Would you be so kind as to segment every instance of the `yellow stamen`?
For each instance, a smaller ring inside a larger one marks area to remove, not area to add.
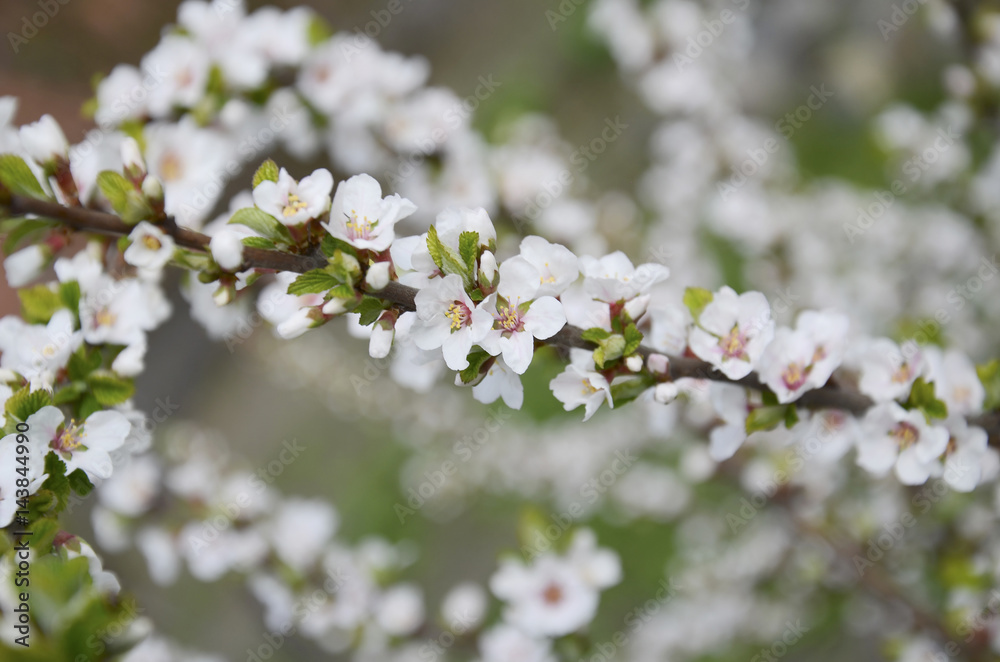
[[[157,251],[161,249],[162,245],[161,241],[153,235],[146,235],[142,237],[143,245],[148,249],[152,251]]]
[[[174,152],[169,152],[160,160],[160,173],[163,181],[168,182],[179,180],[183,175],[183,165],[178,155]]]
[[[306,202],[300,200],[300,198],[295,194],[289,192],[286,206],[283,209],[283,216],[287,218],[294,215],[308,206]]]

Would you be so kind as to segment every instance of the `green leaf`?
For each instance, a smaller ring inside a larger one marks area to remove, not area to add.
[[[276,248],[275,244],[272,240],[262,237],[252,236],[250,237],[246,237],[241,240],[244,246],[252,248],[271,250]]]
[[[474,273],[476,268],[476,263],[479,256],[479,232],[469,231],[460,233],[459,242],[459,253],[465,267],[470,273]]]
[[[984,387],[985,393],[985,397],[983,407],[985,411],[992,411],[1000,407],[1000,359],[994,359],[988,363],[980,365],[976,367],[977,374]]]
[[[106,170],[99,173],[97,177],[97,185],[114,210],[119,214],[123,214],[128,207],[130,193],[135,193],[136,189],[134,185],[120,173],[110,170]]]
[[[377,298],[365,295],[361,300],[357,307],[352,311],[360,315],[360,325],[365,326],[373,324],[380,316],[387,306],[383,301]]]
[[[47,199],[48,197],[32,171],[23,158],[14,154],[0,154],[0,182],[13,194],[29,196],[40,199]]]
[[[708,304],[712,302],[714,296],[711,291],[701,288],[688,287],[685,291],[683,301],[691,313],[696,322],[699,318],[701,313]]]
[[[96,400],[103,408],[123,403],[133,395],[135,389],[133,380],[122,377],[110,371],[93,371],[85,380]]]
[[[323,237],[320,247],[324,255],[328,257],[333,257],[337,250],[357,258],[357,252],[355,248],[346,242],[327,233]]]
[[[86,496],[95,488],[86,473],[81,469],[76,469],[67,476],[68,481],[70,486],[75,493],[81,496]]]
[[[47,553],[51,549],[55,539],[61,529],[58,520],[51,518],[40,518],[31,523],[28,528],[34,534],[29,537],[28,543],[30,548],[38,550],[43,554]]]
[[[644,377],[622,381],[611,385],[611,394],[613,403],[615,407],[625,404],[634,400],[655,384],[655,380],[651,377]]]
[[[918,409],[923,412],[928,421],[932,418],[945,419],[948,414],[947,405],[942,401],[937,399],[935,395],[935,391],[933,383],[926,382],[922,376],[914,382],[907,402],[906,407],[910,409]]]
[[[776,394],[769,390],[764,390],[761,394],[762,398],[762,402],[764,406],[777,406],[780,404]]]
[[[624,330],[624,336],[626,343],[623,353],[624,356],[629,356],[639,349],[643,338],[643,333],[639,332],[634,323],[630,323]]]
[[[316,46],[324,42],[332,36],[333,32],[327,22],[318,15],[313,14],[309,19],[307,30],[307,36],[310,46]]]
[[[81,295],[80,287],[78,281],[68,281],[70,282],[61,283],[59,287],[59,295],[62,302],[65,307],[74,312],[74,314],[78,314]]]
[[[70,403],[79,399],[83,394],[87,392],[87,385],[81,381],[74,381],[55,392],[53,399],[53,405],[60,405]]]
[[[488,353],[477,346],[468,356],[469,366],[460,372],[460,376],[462,383],[467,385],[476,382],[479,378],[483,367],[485,363],[494,358]]]
[[[292,246],[295,242],[288,228],[272,216],[255,207],[239,209],[227,223],[232,224],[241,224],[253,230],[259,234],[277,243],[281,243]]]
[[[52,397],[48,391],[42,390],[30,391],[30,386],[25,386],[13,394],[7,401],[5,406],[5,410],[7,414],[22,422],[26,420],[29,416],[46,406],[52,404]]]
[[[470,286],[473,282],[472,269],[467,268],[461,257],[453,250],[442,243],[439,238],[436,227],[431,225],[427,234],[427,245],[429,253],[437,266],[444,274],[456,274],[461,276],[466,287]]]
[[[340,284],[329,290],[327,300],[332,298],[347,299],[353,299],[356,295],[355,291],[352,286],[345,284]]]
[[[597,344],[611,336],[611,333],[599,327],[593,327],[584,331],[581,334],[582,339]]]
[[[747,434],[763,430],[769,430],[774,428],[785,420],[786,415],[785,406],[766,406],[753,409],[749,414],[746,420],[746,430]]]
[[[94,395],[93,393],[88,392],[83,397],[78,408],[77,418],[84,421],[91,414],[104,408]]]
[[[594,352],[594,361],[598,368],[603,369],[606,363],[613,361],[622,357],[626,344],[625,338],[620,335],[612,335],[604,340],[600,341],[599,346]]]
[[[42,233],[58,227],[56,223],[45,219],[33,218],[10,218],[0,226],[0,230],[4,235],[2,251],[8,255],[14,252],[25,239],[27,244],[36,243]]]
[[[66,476],[66,464],[53,450],[47,454],[44,461],[45,472],[48,476],[42,485],[41,489],[50,491],[56,499],[55,511],[60,512],[64,510],[69,501],[71,488],[70,483]]]
[[[47,285],[38,285],[33,287],[20,289],[17,292],[22,304],[22,315],[25,321],[34,324],[47,324],[55,312],[65,306],[63,300],[58,292],[54,291]]]
[[[81,345],[70,357],[67,367],[68,376],[74,381],[85,380],[92,372],[100,367],[102,362],[102,358],[99,350],[91,350],[85,345]]]
[[[287,293],[291,295],[298,295],[320,293],[326,292],[340,283],[334,277],[322,269],[315,269],[300,275],[288,286]]]
[[[268,181],[277,182],[279,178],[279,169],[277,165],[273,160],[269,158],[262,163],[256,171],[253,177],[252,185],[255,189],[262,181]]]
[[[800,420],[798,415],[797,408],[793,405],[787,405],[786,409],[784,421],[786,428],[790,429],[799,423]]]

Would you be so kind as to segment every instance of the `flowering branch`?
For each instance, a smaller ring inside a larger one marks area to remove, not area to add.
[[[80,207],[74,207],[21,195],[11,195],[7,204],[9,215],[33,214],[58,220],[76,229],[118,236],[127,236],[134,229],[114,214]],[[245,247],[240,270],[259,269],[303,273],[323,267],[328,261],[318,250],[307,254],[296,254],[275,250]],[[804,393],[795,404],[810,410],[829,409],[843,410],[859,417],[874,405],[872,399],[857,390],[832,383]],[[705,361],[692,357],[668,356],[670,377],[674,379],[687,378],[708,380],[732,384],[764,393],[772,392],[754,372],[737,380],[730,378]],[[373,294],[405,311],[416,311],[415,299],[419,290],[391,280],[386,286]],[[566,350],[573,348],[592,350],[598,345],[584,338],[584,330],[567,325],[549,339],[537,342]],[[177,226],[171,218],[164,225],[178,245],[186,248],[208,252],[211,238],[201,233]],[[992,446],[1000,446],[1000,412],[989,412],[969,419],[969,423],[986,429]],[[641,344],[636,352],[646,359],[659,352]]]

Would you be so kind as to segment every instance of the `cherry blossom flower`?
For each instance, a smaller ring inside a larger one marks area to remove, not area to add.
[[[21,127],[20,132],[21,146],[30,157],[40,164],[48,164],[57,159],[68,160],[68,143],[62,129],[54,118],[46,113],[38,121]]]
[[[260,182],[253,190],[253,198],[256,206],[288,226],[298,225],[324,214],[330,207],[331,202],[330,195],[333,185],[333,177],[327,169],[318,169],[308,176],[297,182],[283,167],[279,173],[277,182],[266,180]]]
[[[130,432],[131,423],[118,411],[96,411],[79,424],[74,419],[66,423],[63,412],[54,406],[46,406],[38,411],[32,429],[37,429],[40,436],[48,441],[51,448],[65,462],[67,474],[81,468],[93,482],[109,478],[112,474],[113,466],[111,454],[123,445]]]
[[[4,259],[3,266],[8,284],[11,288],[21,288],[40,276],[47,265],[52,255],[51,251],[45,244],[32,244],[13,253]]]
[[[789,403],[799,398],[808,389],[822,388],[842,360],[846,350],[847,318],[831,312],[821,313],[807,311],[800,316],[798,331],[783,327],[778,329],[773,340],[761,356],[759,372],[762,380],[776,395],[780,403]]]
[[[985,389],[977,374],[975,366],[965,353],[953,349],[942,352],[937,347],[927,347],[922,350],[926,357],[928,365],[928,379],[934,383],[936,397],[946,403],[949,414],[972,415],[981,413],[985,396]]]
[[[573,348],[570,355],[571,361],[564,372],[552,379],[549,385],[555,397],[563,403],[565,411],[570,411],[581,405],[585,406],[585,421],[590,419],[605,400],[612,409],[614,405],[611,396],[610,385],[606,378],[595,369],[592,352],[585,350]]]
[[[464,290],[461,276],[451,274],[435,281],[417,293],[415,300],[418,319],[411,332],[418,347],[425,350],[442,349],[446,364],[453,370],[462,370],[469,366],[467,357],[473,345],[482,341],[493,327],[493,318],[489,311],[492,301],[489,297],[477,306]]]
[[[861,352],[861,373],[858,386],[860,391],[878,402],[885,402],[896,399],[904,399],[909,395],[913,382],[926,371],[926,362],[921,351],[914,342],[907,342],[901,347],[887,338],[879,338],[869,341]]]
[[[918,410],[907,411],[897,404],[890,402],[875,406],[866,413],[862,423],[863,435],[858,441],[858,464],[870,473],[880,476],[895,468],[896,477],[905,485],[923,484],[939,468],[935,461],[948,448],[949,433],[944,427],[928,424],[922,412]]]
[[[579,260],[574,253],[562,245],[551,243],[540,237],[531,235],[524,238],[520,245],[520,257],[536,269],[539,275],[537,291],[537,296],[558,296],[577,280],[579,273]]]
[[[517,374],[523,374],[529,366],[533,355],[535,338],[544,340],[550,338],[565,326],[566,318],[561,303],[552,296],[543,296],[536,298],[540,284],[543,278],[538,270],[522,257],[512,257],[499,266],[500,278],[497,294],[484,301],[484,307],[494,318],[493,328],[479,343],[492,355],[502,354],[506,365]]]
[[[126,262],[141,269],[156,273],[162,270],[173,256],[175,245],[174,239],[156,226],[143,220],[135,226],[129,236],[131,244],[124,252],[124,258]]]
[[[634,298],[639,295],[647,293],[651,287],[667,279],[670,273],[667,267],[656,263],[643,264],[635,267],[624,253],[618,251],[598,259],[588,256],[582,256],[579,260],[580,268],[584,278],[584,290],[594,299],[608,303],[613,303]]]
[[[479,382],[472,387],[473,397],[478,401],[485,404],[490,404],[501,398],[506,406],[518,411],[523,404],[524,394],[524,389],[519,375],[506,365],[502,358],[497,358],[488,369],[486,373]],[[460,382],[461,378],[455,377]]]
[[[416,205],[396,194],[383,198],[381,187],[375,179],[368,175],[357,175],[339,184],[332,204],[329,222],[324,225],[328,232],[358,248],[382,252],[389,248],[395,237],[394,227],[397,222],[409,216],[416,211]]]
[[[481,634],[479,641],[479,645],[482,656],[482,662],[510,662],[515,660],[519,662],[556,662],[557,658],[553,655],[551,641],[543,637],[529,636],[516,627],[502,623]]]
[[[177,106],[189,108],[195,106],[202,97],[208,82],[210,63],[208,55],[203,48],[188,37],[174,34],[168,34],[162,38],[159,44],[143,58],[141,65],[142,71],[155,72],[158,82],[144,90],[147,94],[146,104],[153,117],[166,117]],[[136,95],[130,94],[129,99]]]
[[[62,309],[55,312],[47,325],[29,325],[16,316],[7,316],[0,320],[0,368],[11,370],[28,379],[33,388],[52,388],[57,372],[67,364],[70,356],[83,342],[83,332],[74,330],[73,314],[68,310]]]
[[[964,417],[952,415],[945,423],[950,436],[945,452],[943,477],[947,484],[958,492],[972,492],[985,474],[990,473],[995,475],[998,463],[996,451],[988,447],[988,434],[981,428],[968,425]]]
[[[771,318],[770,307],[765,297],[760,292],[748,292],[738,296],[730,287],[724,287],[714,294],[713,299],[701,312],[695,326],[691,329],[689,341],[692,352],[700,358],[710,363],[731,379],[741,379],[753,370],[774,334],[774,323]]]
[[[36,413],[27,417],[27,432],[7,434],[0,441],[0,528],[10,525],[19,507],[17,503],[18,489],[22,490],[21,494],[31,495],[37,492],[47,477],[44,471],[44,459],[48,451],[48,440],[43,429],[37,425],[45,419],[45,414]],[[18,454],[17,449],[19,445],[26,446],[26,452]],[[18,479],[28,480],[18,487]]]

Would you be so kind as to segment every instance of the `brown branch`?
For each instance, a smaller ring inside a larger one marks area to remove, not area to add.
[[[115,215],[99,211],[78,207],[67,207],[54,202],[11,194],[6,213],[13,216],[31,214],[58,220],[80,230],[119,236],[128,235],[132,228]],[[832,384],[806,392],[793,404],[810,409],[839,409],[859,417],[875,403],[870,398],[856,390]],[[302,273],[325,266],[327,260],[320,254],[295,254],[278,251],[245,247],[242,270],[254,268]],[[694,378],[733,384],[761,392],[770,392],[755,373],[739,380],[732,380],[706,362],[696,358],[669,356],[671,378]],[[408,311],[415,310],[416,289],[392,280],[384,289],[373,294]],[[168,223],[164,227],[181,247],[207,252],[210,238],[203,234]],[[594,345],[583,339],[581,329],[568,325],[545,343],[558,347],[592,349]],[[989,434],[991,445],[1000,446],[1000,412],[989,412],[970,419],[969,423],[985,428]],[[659,352],[643,345],[638,352],[645,357]]]

